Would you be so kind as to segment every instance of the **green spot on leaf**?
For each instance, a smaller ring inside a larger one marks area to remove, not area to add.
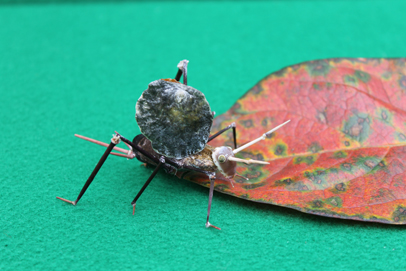
[[[354,86],[358,86],[358,81],[356,77],[351,75],[345,75],[344,78],[344,82],[349,85]]]
[[[284,144],[278,143],[280,144],[276,144],[273,149],[274,149],[274,154],[278,156],[285,156],[286,154],[287,146]]]
[[[369,82],[370,78],[371,78],[369,74],[365,72],[357,70],[356,72],[355,70],[355,76],[360,80],[365,83]]]
[[[325,202],[326,204],[336,207],[342,207],[342,199],[339,197],[330,197],[332,198],[328,198]]]
[[[322,150],[323,150],[323,149],[319,143],[317,142],[313,142],[313,144],[312,142],[308,148],[308,151],[314,153],[316,153]]]
[[[307,69],[310,75],[315,76],[326,76],[329,72],[331,67],[330,66],[327,61],[314,61],[308,63]]]
[[[307,155],[309,156],[305,156],[295,157],[293,160],[293,164],[299,164],[304,163],[308,165],[312,165],[317,159],[318,155]]]
[[[371,121],[369,116],[365,113],[358,113],[358,114],[351,117],[345,122],[344,123],[343,127],[343,132],[350,138],[360,142],[364,142],[369,136],[372,133],[370,127],[370,123]]]
[[[346,158],[348,155],[348,153],[344,151],[336,151],[338,152],[334,152],[333,155],[334,158],[339,159]]]

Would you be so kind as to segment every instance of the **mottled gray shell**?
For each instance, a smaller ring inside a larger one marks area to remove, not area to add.
[[[213,120],[213,115],[209,105],[203,93],[189,86],[177,82],[162,80],[163,79],[154,81],[149,84],[148,89],[143,92],[136,105],[136,119],[141,131],[152,143],[152,147],[156,152],[165,156],[180,159],[201,151],[207,143]]]

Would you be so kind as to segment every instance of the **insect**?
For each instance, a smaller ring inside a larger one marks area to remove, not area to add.
[[[136,158],[140,161],[156,168],[131,203],[135,212],[136,202],[157,173],[162,167],[167,173],[174,174],[180,172],[184,175],[191,171],[205,174],[210,179],[210,185],[206,227],[220,228],[212,225],[209,220],[214,188],[216,179],[233,183],[233,177],[246,178],[236,173],[237,163],[255,164],[270,164],[267,162],[250,159],[246,160],[235,157],[238,152],[268,137],[275,131],[290,121],[289,120],[271,130],[254,140],[237,148],[237,141],[236,124],[232,123],[223,129],[210,136],[214,113],[211,109],[203,93],[187,85],[187,60],[183,60],[178,65],[178,71],[174,79],[162,79],[151,82],[138,100],[136,106],[136,119],[142,133],[130,141],[116,131],[109,144],[79,135],[74,135],[80,138],[107,147],[103,155],[83,187],[75,201],[71,201],[58,197],[57,198],[66,202],[76,205],[86,191],[107,158],[109,154],[124,157],[130,159]],[[207,144],[215,138],[229,129],[233,130],[234,149],[228,146],[223,146],[215,148]],[[116,146],[121,140],[130,148],[127,150]],[[179,82],[183,74],[183,84]],[[113,149],[121,153],[112,152]]]

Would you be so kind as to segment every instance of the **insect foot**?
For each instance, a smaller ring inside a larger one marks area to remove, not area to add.
[[[206,222],[206,228],[208,228],[210,227],[220,230],[222,229],[218,227],[213,225],[208,222]]]

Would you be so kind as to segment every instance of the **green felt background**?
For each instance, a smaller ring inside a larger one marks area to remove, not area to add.
[[[108,142],[115,129],[130,139],[139,132],[134,116],[134,104],[149,82],[164,77],[174,77],[178,60],[189,58],[189,84],[204,92],[213,109],[219,114],[229,109],[235,101],[264,76],[285,66],[308,60],[336,57],[406,57],[406,1],[311,1],[231,2],[97,2],[93,1],[62,3],[0,1],[0,116],[2,136],[0,182],[0,270],[30,269],[77,270],[91,269],[218,270],[400,270],[406,267],[406,227],[338,220],[309,215],[285,208],[254,203],[215,193],[211,219],[222,231],[204,228],[207,207],[208,189],[159,172],[140,200],[134,217],[130,203],[153,169],[141,167],[138,161],[111,156],[79,204],[73,207],[54,198],[59,196],[74,200],[104,149],[77,139],[72,134],[78,133]]]

